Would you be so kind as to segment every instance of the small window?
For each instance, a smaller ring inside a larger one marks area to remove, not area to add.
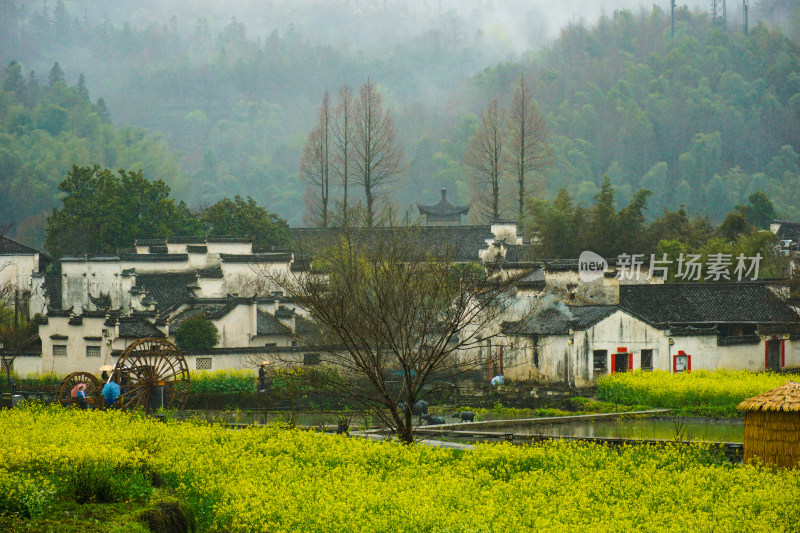
[[[595,350],[593,353],[593,367],[595,372],[605,372],[607,369],[607,350]]]
[[[67,355],[67,346],[65,345],[53,345],[53,356],[56,357],[66,357]]]
[[[86,356],[89,357],[100,357],[101,355],[101,347],[99,346],[87,346],[86,349]]]
[[[297,347],[297,341],[293,340],[292,342],[291,340],[291,346],[295,347],[296,345]]]
[[[212,357],[196,357],[196,370],[212,370]]]
[[[652,361],[653,349],[643,349],[641,352],[641,369],[644,370],[649,371],[653,370],[653,365]]]
[[[320,353],[304,353],[303,359],[304,365],[316,365],[320,364]]]

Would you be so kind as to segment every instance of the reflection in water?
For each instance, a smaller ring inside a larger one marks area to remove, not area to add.
[[[629,419],[586,421],[555,424],[523,424],[503,427],[502,432],[554,436],[602,437],[642,439],[657,439],[670,440],[675,439],[679,431],[685,440],[699,440],[743,443],[744,425],[742,420],[714,420],[667,418],[652,418],[650,419]]]

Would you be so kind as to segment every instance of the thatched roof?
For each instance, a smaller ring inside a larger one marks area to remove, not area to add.
[[[787,381],[784,385],[752,398],[746,399],[737,406],[738,409],[744,411],[771,411],[800,412],[800,383],[791,381]]]

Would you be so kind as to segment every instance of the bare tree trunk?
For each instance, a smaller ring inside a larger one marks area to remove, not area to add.
[[[488,278],[481,266],[453,265],[457,245],[445,242],[434,249],[421,245],[413,228],[381,234],[366,242],[343,230],[315,247],[313,260],[325,266],[325,276],[316,271],[282,273],[264,272],[305,310],[321,329],[316,337],[298,335],[299,341],[320,354],[320,361],[337,370],[336,378],[330,385],[341,394],[361,404],[404,442],[413,442],[414,428],[411,410],[399,407],[400,401],[411,407],[432,391],[449,388],[464,372],[479,369],[483,362],[479,346],[500,333],[499,327],[512,303],[513,278]]]
[[[329,221],[330,178],[330,145],[331,139],[329,94],[326,89],[321,104],[318,123],[314,130],[310,133],[304,149],[300,169],[301,178],[305,181],[307,187],[306,198],[306,219],[308,223],[327,228]]]
[[[333,167],[338,176],[343,189],[341,216],[342,216],[342,227],[349,228],[349,221],[348,188],[350,180],[350,158],[353,147],[353,116],[354,98],[352,90],[349,86],[344,85],[339,89],[338,100],[334,115],[333,131],[336,153],[333,159]]]
[[[397,145],[396,136],[392,119],[387,110],[383,108],[382,99],[369,80],[361,86],[355,119],[354,169],[357,174],[355,178],[364,189],[366,206],[366,224],[369,228],[375,223],[376,203],[386,185],[390,184],[402,170],[402,148]]]
[[[544,120],[533,102],[530,90],[525,84],[524,78],[521,74],[515,90],[508,119],[511,154],[510,169],[517,179],[517,214],[519,222],[523,218],[527,179],[530,173],[541,171],[544,166],[547,154],[546,139],[546,130]]]
[[[505,113],[499,106],[497,98],[494,98],[481,117],[481,122],[475,135],[471,140],[465,156],[465,162],[473,171],[473,194],[480,213],[484,218],[490,221],[497,221],[500,217],[500,189],[505,163],[505,156],[503,149],[505,138]]]

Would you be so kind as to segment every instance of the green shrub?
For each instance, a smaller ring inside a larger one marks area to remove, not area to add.
[[[78,503],[113,503],[128,499],[143,500],[152,493],[151,476],[141,471],[135,471],[104,464],[96,461],[86,461],[77,464],[72,468],[64,472],[66,479],[64,486],[68,496],[72,497]]]
[[[181,323],[175,335],[176,342],[179,347],[184,350],[203,351],[213,348],[219,341],[219,334],[215,325],[203,316],[196,316],[188,319]]]
[[[52,505],[56,491],[52,484],[47,479],[35,479],[28,475],[20,472],[10,473],[4,469],[0,469],[0,516],[14,515],[26,518],[33,518],[45,514]]]
[[[169,498],[157,502],[139,515],[139,519],[147,525],[148,531],[155,533],[188,533],[196,531],[196,522],[193,516],[186,506],[174,498]]]

